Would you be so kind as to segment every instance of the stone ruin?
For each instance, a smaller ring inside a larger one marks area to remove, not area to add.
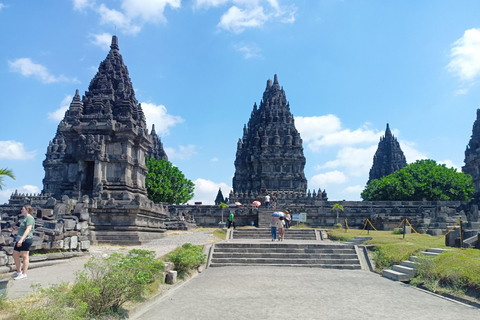
[[[81,224],[80,230],[85,230],[83,235],[88,235],[93,243],[135,244],[163,237],[165,229],[164,222],[168,212],[165,206],[154,203],[148,199],[145,184],[146,169],[145,156],[153,157],[158,160],[168,159],[154,126],[150,134],[146,127],[146,120],[141,106],[136,99],[133,86],[119,50],[117,37],[113,36],[110,51],[105,60],[101,62],[97,73],[91,82],[85,95],[81,98],[78,90],[57,129],[54,139],[49,144],[44,162],[45,176],[41,195],[31,196],[12,195],[8,205],[1,206],[2,214],[7,220],[11,218],[14,224],[21,206],[31,204],[37,212],[37,223],[39,228],[46,216],[51,217],[58,223],[63,222],[63,232],[69,231],[71,222],[65,223],[65,215]],[[82,220],[87,214],[89,219]],[[43,214],[50,211],[52,215]]]
[[[235,164],[235,174],[233,178],[233,189],[229,195],[229,202],[251,203],[256,200],[264,203],[264,198],[268,193],[271,197],[271,202],[278,202],[278,204],[301,203],[327,200],[326,192],[320,190],[307,193],[307,181],[304,174],[304,169],[306,161],[303,152],[302,140],[295,126],[293,115],[290,111],[290,106],[283,89],[279,84],[277,75],[275,74],[273,83],[269,78],[259,108],[255,102],[248,124],[243,127],[243,138],[238,140]]]

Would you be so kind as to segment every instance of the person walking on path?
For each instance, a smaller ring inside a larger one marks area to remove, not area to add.
[[[270,197],[268,193],[265,197],[265,207],[268,209],[270,206]]]
[[[233,225],[234,230],[235,229],[234,214],[234,212],[231,212],[228,218],[228,228],[229,228]]]
[[[277,217],[273,216],[272,217],[270,224],[271,230],[272,241],[276,241],[277,231]]]
[[[28,205],[21,208],[21,213],[25,218],[21,223],[19,227],[14,226],[14,230],[18,230],[16,238],[16,242],[14,246],[13,258],[16,266],[16,271],[13,275],[15,280],[26,279],[27,277],[27,272],[29,264],[29,250],[33,242],[33,233],[35,222],[33,215],[32,217],[33,210],[31,206]],[[20,256],[23,261],[23,270],[21,269],[21,265]]]
[[[277,221],[277,228],[279,237],[279,241],[283,241],[284,240],[285,228],[285,221],[283,216],[281,216]]]

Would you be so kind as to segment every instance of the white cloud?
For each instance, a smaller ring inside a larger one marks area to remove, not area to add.
[[[212,158],[211,161],[214,162],[218,162],[219,159],[215,157],[216,158]]]
[[[262,6],[251,8],[245,9],[241,9],[233,5],[227,12],[223,14],[218,25],[221,28],[235,33],[239,33],[244,32],[245,28],[258,27],[262,26],[269,18],[264,14]]]
[[[108,33],[104,33],[100,34],[92,34],[89,36],[93,39],[92,40],[91,42],[95,45],[98,46],[104,50],[108,51],[110,48],[110,47],[112,40],[112,35],[111,35]],[[99,68],[95,68],[97,72],[98,69]]]
[[[20,194],[38,194],[42,191],[39,187],[32,185],[25,185],[19,188],[13,188],[4,190],[0,190],[0,204],[7,203],[10,198],[11,195],[16,191]]]
[[[355,186],[350,186],[344,189],[343,191],[344,193],[353,194],[359,194],[364,190],[364,186],[357,185]]]
[[[165,151],[170,161],[175,159],[180,160],[189,160],[195,153],[196,155],[195,146],[193,145],[184,146],[180,145],[178,150],[176,150],[172,148],[164,148]]]
[[[10,140],[5,141],[0,141],[0,159],[16,159],[21,160],[28,159],[32,159],[36,156],[36,151],[25,151],[23,143]]]
[[[52,75],[45,66],[38,64],[32,62],[30,58],[20,58],[13,61],[8,61],[9,66],[11,72],[19,73],[27,77],[33,76],[45,84],[60,82],[67,82],[78,83],[79,81],[75,78],[68,78],[63,75],[57,76]]]
[[[168,135],[169,133],[169,128],[174,126],[179,123],[183,123],[184,119],[179,116],[174,116],[167,113],[167,108],[163,105],[157,105],[150,103],[146,102],[142,102],[141,105],[146,118],[147,125],[150,130],[154,123],[157,134],[161,136]]]
[[[324,169],[322,168],[332,169],[342,167],[340,168],[345,168],[349,175],[356,176],[368,175],[368,173],[373,163],[373,157],[377,149],[376,145],[366,148],[362,148],[344,147],[338,151],[336,160],[326,162],[324,165],[317,166],[316,169]]]
[[[328,186],[334,184],[340,184],[344,183],[349,180],[348,179],[346,175],[342,172],[340,171],[333,171],[329,172],[318,174],[312,177],[309,181],[309,185],[311,185],[313,189],[317,189],[320,188],[324,189]]]
[[[240,43],[236,45],[235,44],[234,49],[237,51],[243,54],[244,54],[245,59],[254,58],[263,58],[262,53],[261,55],[260,50],[257,45],[253,43],[251,44],[246,44]]]
[[[74,10],[81,11],[87,8],[89,8],[93,7],[94,3],[94,0],[73,0],[74,8]]]
[[[225,4],[231,0],[195,0],[195,2],[194,6],[200,8],[204,8],[217,7],[221,5]]]
[[[463,80],[471,81],[480,73],[480,29],[473,28],[465,31],[464,35],[452,45],[450,56],[452,58],[450,62],[447,66],[448,71],[452,72],[456,76]]]
[[[194,197],[189,203],[193,204],[195,202],[202,202],[202,204],[213,205],[219,189],[220,187],[224,197],[228,197],[231,187],[225,183],[221,182],[217,183],[210,180],[200,178],[193,181],[195,185]]]
[[[101,18],[100,23],[109,25],[117,27],[126,34],[132,34],[134,35],[141,31],[141,27],[132,23],[131,19],[125,16],[125,14],[121,12],[114,9],[109,9],[103,4],[101,4],[97,11],[99,13]]]
[[[454,164],[452,160],[447,159],[445,160],[436,162],[439,164],[445,164],[447,168],[453,168],[457,170],[457,172],[461,172],[461,165],[460,167],[455,164]]]
[[[7,7],[2,3],[0,3],[0,12],[3,8]]]
[[[326,116],[306,117],[295,117],[295,122],[296,126],[308,148],[313,152],[320,152],[323,147],[344,146],[377,142],[384,131],[379,131],[368,129],[368,124],[366,124],[360,128],[352,131],[349,129],[342,129],[340,119],[336,116],[331,114]]]
[[[73,95],[67,95],[61,102],[59,108],[53,112],[49,112],[47,117],[58,122],[59,121],[63,120],[65,113],[68,109],[73,99]]]
[[[407,161],[407,163],[412,163],[418,160],[424,159],[428,159],[427,155],[416,149],[416,143],[408,141],[399,141],[401,149],[403,151]]]
[[[138,18],[143,21],[156,23],[159,22],[165,22],[166,20],[163,14],[166,6],[168,5],[173,8],[180,8],[181,0],[145,0],[141,1],[135,0],[123,0],[122,7],[125,13],[125,15],[131,18]]]

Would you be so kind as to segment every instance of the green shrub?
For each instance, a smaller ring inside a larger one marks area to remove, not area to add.
[[[76,282],[71,292],[71,299],[81,301],[87,304],[89,313],[94,316],[110,312],[118,313],[119,309],[125,302],[133,300],[139,300],[147,284],[152,282],[159,278],[162,273],[164,266],[162,262],[155,259],[155,252],[145,250],[133,249],[126,255],[115,253],[105,259],[100,259],[92,257],[85,267],[87,271],[78,272]]]
[[[199,246],[193,245],[190,243],[186,243],[181,246],[183,247],[178,247],[173,251],[167,255],[167,259],[173,263],[177,272],[179,277],[182,278],[190,273],[190,271],[198,267],[206,262],[206,255],[202,253],[203,249]]]
[[[336,223],[333,227],[333,229],[342,229],[343,227],[344,226],[340,223]]]

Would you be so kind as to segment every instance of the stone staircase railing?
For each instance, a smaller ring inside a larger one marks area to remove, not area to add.
[[[402,261],[400,265],[394,265],[391,269],[387,270],[383,270],[382,276],[390,279],[396,281],[407,282],[415,276],[415,265],[418,258],[417,256],[410,256],[408,260]],[[427,256],[435,256],[444,252],[446,249],[431,248],[426,251],[421,251],[420,253]]]

